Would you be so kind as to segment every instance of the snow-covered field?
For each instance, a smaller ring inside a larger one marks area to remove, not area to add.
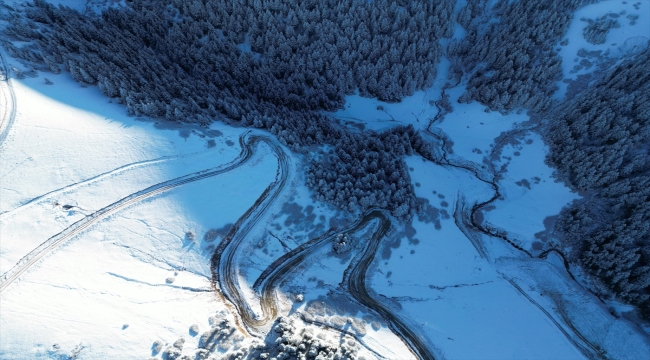
[[[208,317],[226,309],[211,289],[208,261],[216,239],[204,239],[206,232],[236,221],[274,179],[278,160],[261,144],[254,157],[243,166],[221,175],[184,185],[137,203],[112,215],[54,249],[1,293],[2,309],[0,319],[0,357],[26,359],[72,353],[76,346],[88,358],[125,357],[143,358],[151,355],[153,342],[158,339],[170,344],[182,336],[188,338],[186,349],[197,348],[198,340],[190,341],[189,326],[195,323],[201,328],[208,328]],[[65,75],[49,76],[54,85],[44,85],[42,78],[10,80],[17,100],[16,120],[1,148],[2,168],[0,269],[4,274],[22,257],[48,238],[88,215],[130,194],[166,180],[228,163],[241,153],[238,137],[245,131],[220,124],[208,129],[196,129],[129,118],[121,106],[109,103],[95,88],[83,89]]]
[[[3,122],[0,157],[0,282],[0,359],[68,358],[91,359],[161,357],[183,338],[182,353],[194,359],[207,331],[226,318],[236,332],[215,350],[217,356],[254,343],[223,294],[213,288],[210,259],[223,237],[276,181],[283,161],[268,143],[258,143],[250,159],[225,172],[216,171],[235,162],[245,152],[239,139],[249,130],[215,122],[210,128],[126,116],[126,109],[111,102],[94,87],[82,88],[67,75],[46,75],[55,84],[46,86],[42,76],[2,82],[1,115],[15,113],[14,123]],[[332,115],[351,126],[379,130],[400,124],[446,136],[449,161],[462,161],[463,166],[445,166],[412,155],[406,159],[417,197],[428,203],[425,216],[415,218],[412,224],[394,226],[381,243],[365,283],[377,300],[418,334],[423,334],[436,357],[454,359],[572,359],[591,358],[650,359],[650,340],[633,323],[610,314],[609,308],[572,277],[581,280],[579,268],[568,273],[558,252],[537,256],[551,247],[550,239],[535,236],[545,229],[547,220],[579,196],[553,178],[553,170],[543,163],[548,150],[526,114],[489,112],[479,103],[459,104],[463,84],[445,90],[454,111],[431,124],[438,111],[435,105],[447,80],[448,60],[443,58],[434,86],[395,104],[349,95],[345,108]],[[283,278],[276,295],[280,315],[288,317],[298,330],[317,330],[324,342],[359,343],[358,354],[366,358],[413,359],[408,346],[390,329],[391,323],[350,296],[344,280],[354,259],[380,224],[374,219],[348,236],[349,249],[336,254],[330,241],[315,249]],[[324,234],[329,229],[343,230],[357,219],[312,198],[302,175],[304,156],[286,151],[291,157],[287,185],[246,235],[236,254],[238,285],[254,313],[263,312],[253,283],[279,258]],[[579,9],[570,27],[568,45],[560,46],[566,80],[590,72],[589,68],[574,69],[573,60],[581,49],[613,58],[622,57],[637,37],[650,34],[649,3],[606,1]],[[501,197],[476,212],[481,224],[506,233],[512,242],[467,231],[459,208],[490,200],[494,194],[490,168]],[[582,36],[584,18],[595,19],[611,12],[621,25],[610,30],[605,45],[588,44]],[[80,1],[59,1],[83,11],[87,4]],[[215,171],[212,177],[198,178],[202,171]],[[152,191],[171,180],[174,186]],[[109,3],[94,1],[88,6],[104,6]],[[480,177],[465,167],[479,169]]]
[[[545,230],[544,220],[559,213],[566,204],[580,197],[561,184],[556,182],[551,169],[543,163],[548,150],[538,133],[528,133],[514,142],[505,145],[499,159],[494,162],[497,168],[501,168],[505,170],[499,183],[503,199],[496,200],[491,208],[483,213],[486,222],[498,228],[507,229],[514,238],[520,241],[518,245],[530,251],[534,251],[533,242],[538,241],[534,235]]]

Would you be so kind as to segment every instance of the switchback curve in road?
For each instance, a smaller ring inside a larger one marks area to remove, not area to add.
[[[331,229],[319,236],[293,249],[277,259],[263,271],[253,285],[253,289],[259,293],[261,298],[260,301],[263,314],[263,320],[266,322],[275,320],[278,313],[278,309],[276,291],[280,285],[291,271],[297,267],[309,256],[327,244],[331,244],[335,237],[340,234],[348,234],[356,232],[363,228],[371,221],[377,218],[377,210],[370,210],[355,223],[345,228],[335,231]]]
[[[276,200],[286,185],[292,164],[289,155],[276,143],[264,138],[265,143],[273,149],[279,163],[275,181],[268,186],[264,192],[258,199],[237,221],[219,244],[212,257],[211,262],[213,281],[213,286],[218,287],[220,292],[230,303],[234,305],[247,333],[260,337],[264,336],[256,330],[267,323],[266,319],[260,319],[254,313],[239,286],[238,268],[235,258],[238,250],[244,239]]]
[[[349,291],[353,298],[364,306],[377,313],[388,322],[391,329],[407,346],[415,356],[421,359],[435,359],[422,338],[422,335],[413,330],[397,316],[391,313],[389,309],[373,298],[366,287],[366,279],[368,269],[373,260],[381,240],[391,227],[391,222],[384,212],[378,209],[370,209],[355,223],[343,229],[336,231],[331,229],[322,235],[307,242],[280,257],[265,269],[252,287],[260,293],[260,299],[263,316],[256,319],[257,323],[248,325],[262,325],[269,321],[273,321],[277,317],[278,309],[276,291],[287,275],[304,261],[310,255],[324,246],[331,243],[337,235],[357,232],[372,221],[379,220],[379,225],[366,242],[361,253],[357,255],[346,270],[342,285]]]
[[[253,148],[261,141],[270,142],[266,137],[251,135],[249,131],[240,136],[239,142],[242,150],[239,156],[227,164],[193,173],[157,184],[127,196],[113,203],[74,223],[57,234],[51,237],[34,249],[20,260],[0,278],[0,293],[7,289],[9,285],[46,255],[81,232],[87,229],[101,220],[129,206],[151,197],[185,184],[208,178],[228,172],[246,163],[253,155]]]
[[[402,339],[409,349],[417,358],[425,360],[435,359],[429,345],[425,343],[424,336],[404,322],[400,317],[394,314],[385,306],[371,295],[366,283],[368,270],[373,261],[382,238],[384,237],[391,227],[391,223],[387,215],[383,211],[377,210],[367,215],[378,218],[381,221],[379,227],[367,241],[363,250],[355,256],[345,272],[342,284],[350,293],[354,299],[363,305],[379,314],[383,319],[387,321],[392,331]]]

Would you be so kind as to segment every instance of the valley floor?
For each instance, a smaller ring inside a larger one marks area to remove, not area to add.
[[[160,358],[182,338],[182,353],[193,357],[205,348],[207,334],[221,324],[231,331],[212,351],[212,355],[238,354],[261,343],[240,316],[243,302],[255,317],[267,311],[255,283],[279,268],[278,259],[295,260],[299,249],[306,256],[279,277],[273,301],[279,315],[289,318],[297,332],[316,331],[323,342],[349,343],[361,358],[414,358],[414,354],[395,324],[405,324],[428,347],[435,358],[521,359],[650,358],[650,340],[637,324],[611,315],[607,305],[587,291],[580,269],[566,268],[561,253],[551,251],[552,241],[539,236],[545,229],[545,221],[579,196],[554,179],[553,170],[543,163],[548,150],[528,115],[491,113],[478,103],[458,104],[464,84],[445,87],[454,111],[432,123],[450,62],[443,59],[435,87],[392,105],[351,95],[344,109],[334,114],[345,126],[382,129],[399,124],[412,124],[438,146],[439,161],[433,162],[414,155],[406,159],[417,196],[428,204],[424,216],[416,216],[411,224],[393,224],[372,258],[364,283],[370,296],[393,315],[387,320],[350,293],[350,278],[381,221],[373,221],[354,228],[362,214],[348,214],[313,199],[303,179],[304,157],[274,143],[270,134],[217,122],[208,128],[126,116],[125,108],[108,100],[95,88],[82,88],[67,75],[47,75],[54,85],[46,85],[42,76],[22,79],[9,78],[2,82],[0,168],[0,359],[69,358]],[[211,256],[241,218],[251,223],[234,251],[233,285],[241,298],[238,304],[212,280]],[[287,182],[258,214],[253,212],[269,189],[278,184],[280,174]],[[331,244],[339,233],[348,236],[349,249],[335,252]],[[508,241],[472,229],[473,222],[507,236]],[[468,217],[472,206],[492,199],[496,188],[500,195]],[[248,148],[250,135],[271,139]],[[581,9],[588,16],[610,8]],[[620,41],[630,35],[622,30],[612,33]],[[272,335],[272,321],[259,328]]]

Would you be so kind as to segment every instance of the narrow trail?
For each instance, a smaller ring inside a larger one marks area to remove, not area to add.
[[[0,151],[2,151],[2,146],[15,119],[16,103],[15,95],[9,79],[9,69],[5,57],[0,50],[0,58],[1,64],[0,73],[0,91],[2,92],[4,109],[0,123]]]
[[[257,136],[251,136],[246,132],[240,136],[239,140],[242,150],[239,156],[227,164],[193,173],[154,185],[125,197],[111,204],[76,222],[57,234],[51,237],[34,249],[20,260],[0,278],[0,293],[7,289],[9,285],[45,256],[78,234],[100,221],[122,209],[146,199],[182,185],[219,175],[232,170],[246,163],[253,155],[253,148],[261,141],[267,140],[263,137]]]

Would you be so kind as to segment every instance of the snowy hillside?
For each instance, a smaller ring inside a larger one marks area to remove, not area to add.
[[[635,359],[650,358],[649,291],[647,204],[648,155],[647,66],[639,62],[650,57],[650,2],[615,1],[523,2],[491,1],[317,1],[126,1],[53,1],[18,4],[1,3],[0,150],[0,359]],[[515,42],[504,34],[520,20],[529,23],[511,34]],[[608,220],[623,236],[609,235]]]

